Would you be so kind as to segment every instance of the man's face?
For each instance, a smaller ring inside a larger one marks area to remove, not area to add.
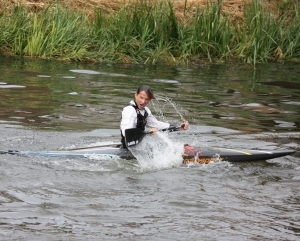
[[[135,100],[137,105],[138,105],[138,109],[144,109],[145,106],[150,102],[150,98],[149,97],[146,93],[145,91],[141,91],[138,95],[136,92],[135,96]]]

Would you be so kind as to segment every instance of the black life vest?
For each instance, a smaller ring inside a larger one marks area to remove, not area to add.
[[[146,110],[145,111],[144,115],[141,114],[139,109],[138,108],[137,104],[134,105],[134,104],[129,103],[128,106],[133,106],[131,107],[135,108],[137,115],[137,121],[136,128],[141,129],[139,130],[145,131],[145,126],[146,128],[148,114]],[[124,138],[123,134],[121,129],[121,141],[123,148],[127,148],[127,147],[125,143],[125,136]]]

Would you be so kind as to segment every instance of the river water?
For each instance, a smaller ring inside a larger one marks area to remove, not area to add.
[[[299,153],[300,125],[300,64],[276,64],[260,65],[256,67],[242,64],[222,64],[200,65],[196,67],[125,65],[109,65],[74,63],[46,60],[29,60],[0,57],[0,129],[1,133],[0,150],[16,150],[49,151],[94,146],[119,142],[119,126],[121,109],[131,100],[138,86],[145,83],[152,86],[158,98],[149,105],[158,118],[176,125],[184,118],[192,124],[187,132],[160,133],[155,136],[146,137],[143,142],[160,144],[154,145],[136,160],[126,160],[108,157],[68,158],[0,154],[0,240],[300,240],[300,234],[300,161]],[[194,145],[217,146],[240,149],[260,149],[267,150],[288,149],[297,151],[293,155],[265,161],[233,163],[223,162],[203,165],[197,164],[185,165],[181,163],[182,146],[186,143]]]

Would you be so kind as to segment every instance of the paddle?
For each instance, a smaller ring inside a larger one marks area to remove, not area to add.
[[[153,133],[151,132],[145,132],[137,128],[130,128],[132,129],[127,129],[125,130],[125,134],[126,146],[128,147],[136,145],[140,143],[146,135],[151,134]],[[171,127],[160,130],[161,131],[168,131],[172,132],[175,131],[179,131],[181,127],[179,127],[171,126]]]
[[[0,154],[19,154],[20,152],[16,150],[0,150]]]

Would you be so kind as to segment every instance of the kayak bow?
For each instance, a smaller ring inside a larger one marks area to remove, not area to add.
[[[277,150],[273,151],[261,150],[239,150],[231,149],[216,147],[211,148],[205,147],[194,147],[187,144],[184,147],[184,152],[182,156],[183,158],[183,163],[186,164],[196,162],[201,164],[220,161],[237,162],[252,161],[256,161],[267,160],[284,156],[293,154],[296,151],[286,150]]]

